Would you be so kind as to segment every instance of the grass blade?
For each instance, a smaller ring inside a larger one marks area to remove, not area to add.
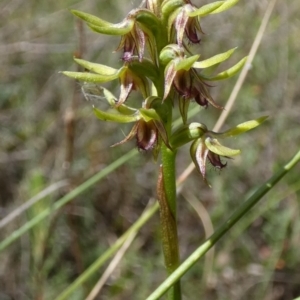
[[[294,157],[284,166],[266,182],[258,188],[254,194],[239,207],[225,223],[205,242],[188,257],[150,296],[145,300],[154,300],[158,299],[168,291],[172,285],[180,279],[198,260],[206,254],[209,249],[215,245],[217,241],[235,225],[257,202],[269,191],[273,188],[275,184],[287,174],[300,160],[300,151],[298,151]]]
[[[154,202],[156,203],[148,208],[130,228],[106,251],[83,273],[70,285],[54,300],[60,300],[69,299],[70,294],[74,292],[80,285],[88,280],[94,273],[98,271],[101,266],[113,255],[118,251],[118,250],[131,235],[132,233],[136,233],[154,214],[158,209],[158,202]]]
[[[51,207],[50,207],[26,223],[21,227],[15,231],[0,243],[0,252],[3,250],[20,237],[27,232],[36,225],[47,217],[52,213],[60,208],[72,200],[79,195],[85,192],[92,186],[119,167],[130,159],[138,153],[137,149],[133,149],[109,165],[98,173],[93,176],[76,188],[66,195],[60,199]]]

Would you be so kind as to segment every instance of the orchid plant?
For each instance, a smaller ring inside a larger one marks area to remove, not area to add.
[[[198,8],[188,0],[146,0],[137,8],[130,11],[124,20],[115,25],[90,14],[75,10],[71,13],[85,21],[88,27],[97,33],[120,36],[121,40],[116,50],[121,51],[122,65],[119,69],[81,59],[75,58],[75,62],[84,68],[86,72],[62,72],[67,76],[83,82],[85,87],[95,83],[110,107],[106,110],[93,107],[96,117],[103,121],[123,123],[133,123],[133,127],[127,136],[115,146],[135,138],[137,148],[142,151],[151,151],[155,159],[161,161],[157,187],[157,193],[160,209],[163,250],[167,272],[171,274],[180,264],[178,244],[176,218],[177,214],[176,205],[175,161],[178,148],[190,142],[190,157],[206,183],[206,166],[208,162],[217,168],[222,169],[228,164],[223,160],[240,154],[239,150],[227,148],[219,140],[238,135],[256,127],[264,121],[266,117],[242,123],[224,132],[214,132],[202,123],[188,123],[189,106],[192,101],[205,108],[222,110],[222,106],[213,99],[210,93],[210,82],[227,79],[239,72],[246,62],[247,56],[232,67],[213,76],[208,76],[209,71],[232,56],[236,48],[200,60],[200,54],[192,55],[189,44],[200,44],[203,33],[200,22],[202,18],[225,11],[236,4],[239,0],[216,1]],[[101,84],[118,79],[120,91],[117,97]],[[180,283],[176,282],[169,291],[169,299],[181,299]],[[180,129],[174,130],[173,117],[175,109],[178,109],[183,120]],[[133,90],[140,92],[140,99],[137,104],[129,106],[130,96]]]

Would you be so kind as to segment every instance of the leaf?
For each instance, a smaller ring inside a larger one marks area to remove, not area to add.
[[[237,47],[234,48],[227,51],[228,52],[221,53],[210,58],[199,62],[195,62],[193,65],[193,68],[200,68],[202,69],[207,68],[222,62],[229,58],[237,48]]]
[[[140,119],[140,115],[139,114],[127,115],[123,115],[119,113],[113,113],[105,112],[94,107],[93,108],[94,112],[97,117],[98,118],[104,121],[109,121],[121,123],[128,123],[137,121]]]
[[[242,69],[246,62],[248,57],[246,56],[235,65],[227,70],[220,73],[215,76],[211,77],[203,77],[202,75],[200,76],[206,80],[212,81],[219,80],[223,80],[229,78],[233,76],[237,73]]]

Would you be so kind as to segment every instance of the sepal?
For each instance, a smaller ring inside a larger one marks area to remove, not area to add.
[[[103,20],[95,16],[81,11],[75,10],[71,10],[72,13],[77,17],[78,17],[88,23],[93,25],[101,27],[108,26],[112,26],[113,24],[109,22]]]
[[[194,55],[187,58],[186,58],[175,60],[175,71],[183,70],[187,71],[191,69],[196,61],[199,59],[200,55]]]
[[[232,157],[240,154],[240,150],[228,148],[219,143],[219,141],[215,138],[209,137],[209,136],[205,138],[204,142],[207,148],[212,152],[218,155],[226,157]]]
[[[139,111],[143,119],[147,122],[149,122],[151,120],[155,120],[160,121],[160,117],[156,111],[155,109],[151,108],[147,109],[143,108],[140,108]]]
[[[117,76],[113,75],[112,76],[102,75],[85,72],[75,72],[63,71],[61,73],[68,77],[81,81],[93,83],[101,83],[108,82],[117,78],[118,78],[118,74]]]
[[[74,61],[81,66],[88,70],[98,74],[110,77],[111,76],[116,76],[117,79],[118,75],[126,69],[126,66],[124,69],[124,67],[120,69],[119,70],[105,65],[94,63],[81,59],[74,58]]]
[[[207,127],[203,124],[194,122],[188,125],[185,125],[180,128],[172,134],[172,139],[171,137],[170,143],[173,149],[176,149],[196,139],[198,139],[204,135],[207,131]]]
[[[189,17],[197,17],[195,16],[202,17],[211,14],[213,11],[217,9],[224,4],[224,1],[215,1],[217,2],[210,3],[206,5],[204,5],[198,9],[195,10],[191,12],[188,13]]]
[[[180,0],[164,0],[161,7],[163,19],[168,19],[168,18],[172,12],[173,12],[178,8],[184,5],[185,4],[184,1]]]
[[[242,59],[236,64],[232,67],[214,76],[210,77],[204,77],[202,74],[201,77],[206,80],[211,81],[223,80],[231,77],[238,73],[244,66],[246,62],[248,57],[247,56]]]
[[[199,62],[195,62],[193,65],[193,68],[197,68],[202,69],[210,67],[220,63],[228,59],[234,52],[237,48],[236,47],[234,48],[229,50],[223,53],[218,54],[205,60]]]
[[[153,13],[149,10],[145,9],[137,9],[135,14],[135,18],[137,22],[138,22],[144,27],[151,31],[153,34],[157,34],[159,30],[161,27],[161,23],[158,17]]]
[[[135,113],[131,115],[125,115],[120,113],[112,112],[106,112],[96,108],[97,107],[93,107],[94,112],[97,118],[104,121],[109,121],[121,123],[128,123],[135,122],[141,119],[141,117],[139,113]]]
[[[223,1],[223,4],[218,8],[212,11],[210,14],[214,14],[222,12],[227,10],[232,7],[240,1],[238,0],[226,0],[228,1]]]
[[[168,45],[162,49],[159,55],[159,59],[161,64],[166,65],[172,60],[173,60],[179,57],[184,57],[184,49],[176,44],[170,44]]]
[[[144,57],[142,61],[141,62],[137,56],[133,56],[128,65],[129,69],[132,70],[135,74],[148,77],[151,81],[156,82],[158,78],[159,74],[157,68],[149,59],[145,58]]]
[[[221,138],[230,137],[236,136],[243,133],[255,128],[256,127],[262,124],[268,117],[269,116],[264,116],[257,119],[244,122],[224,132],[220,133],[215,133],[215,136],[217,136]]]
[[[98,26],[88,23],[88,26],[94,31],[98,33],[109,35],[114,35],[121,36],[126,34],[130,32],[133,28],[135,23],[133,19],[126,19],[121,22],[116,24],[112,24],[108,26]]]

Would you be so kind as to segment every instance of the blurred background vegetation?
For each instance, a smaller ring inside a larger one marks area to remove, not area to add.
[[[61,1],[31,0],[0,0],[0,220],[39,192],[54,184],[55,191],[32,206],[12,222],[0,228],[1,240],[75,187],[134,147],[134,141],[115,148],[109,147],[122,139],[131,127],[98,121],[93,114],[90,103],[83,98],[80,85],[57,73],[62,70],[77,70],[72,57],[79,54],[85,59],[117,67],[121,65],[120,53],[113,53],[120,39],[98,35],[90,31],[70,14],[69,9],[77,9],[97,15],[111,22],[120,22],[140,1],[68,0]],[[262,42],[236,104],[223,129],[263,115],[270,115],[269,120],[257,129],[232,141],[232,147],[242,149],[242,156],[228,162],[228,167],[219,172],[210,167],[207,174],[212,188],[207,187],[198,173],[194,172],[186,181],[179,199],[179,232],[182,258],[187,257],[205,238],[214,227],[218,227],[251,192],[268,178],[300,148],[300,61],[300,19],[298,0],[277,1]],[[141,153],[86,192],[36,226],[0,254],[0,299],[53,299],[72,282],[139,217],[151,197],[155,197],[155,188],[158,165],[147,153]],[[182,280],[184,299],[277,299],[288,300],[300,295],[300,226],[299,209],[300,166],[298,166],[269,193],[217,246],[203,261],[196,264]],[[142,229],[96,299],[144,299],[165,277],[160,241],[159,220],[157,214]],[[205,34],[200,45],[192,46],[192,50],[206,58],[234,47],[239,47],[230,62],[236,62],[248,53],[260,24],[268,2],[264,0],[242,1],[229,11],[202,19],[202,24]],[[217,103],[225,104],[236,81],[235,77],[229,80],[217,83],[211,90]],[[194,119],[206,123],[211,129],[221,112],[211,107],[200,111]],[[68,299],[84,299],[106,268],[103,268]],[[188,147],[180,151],[178,158],[178,175],[182,172],[190,162]],[[117,94],[116,82],[107,86]],[[196,212],[186,198],[198,204]],[[195,0],[193,4],[200,5],[210,2]]]

